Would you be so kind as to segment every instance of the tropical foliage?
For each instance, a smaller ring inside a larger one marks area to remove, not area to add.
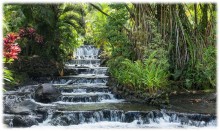
[[[23,37],[18,42],[21,49],[19,56],[19,60],[6,66],[17,72],[16,75],[24,73],[29,74],[29,78],[31,74],[41,74],[46,71],[41,71],[33,70],[32,68],[38,69],[38,67],[42,69],[40,63],[48,65],[52,64],[56,65],[54,70],[62,70],[63,62],[67,60],[72,53],[73,49],[79,46],[83,42],[82,37],[85,33],[84,10],[82,4],[70,4],[68,3],[64,4],[5,4],[3,8],[4,8],[4,17],[3,32],[5,36],[10,32],[18,32],[19,37]],[[32,62],[36,58],[40,58],[42,61]],[[20,68],[25,66],[25,70]],[[27,63],[24,66],[23,63]],[[19,78],[20,76],[16,77]]]
[[[174,87],[190,89],[202,89],[211,88],[215,89],[216,85],[216,3],[193,3],[187,4],[179,3],[167,4],[161,3],[155,4],[151,3],[128,3],[114,4],[100,3],[74,4],[66,3],[64,4],[4,4],[3,31],[5,35],[11,32],[19,32],[19,35],[25,37],[18,42],[21,49],[20,56],[29,57],[35,55],[61,63],[67,60],[68,56],[72,54],[72,50],[83,43],[90,43],[102,48],[105,54],[109,59],[108,64],[110,73],[119,83],[128,87],[134,90],[148,91],[153,93],[166,87]]]
[[[168,66],[168,61],[159,60],[155,57],[157,52],[158,51],[154,51],[147,59],[145,59],[143,63],[139,60],[132,62],[131,60],[122,58],[123,57],[118,57],[113,60],[112,58],[109,62],[110,67],[111,66],[115,66],[117,68],[112,69],[111,72],[112,74],[120,83],[125,85],[130,88],[135,90],[137,92],[150,92],[151,94],[155,93],[159,90],[163,89],[164,88],[168,85]],[[117,65],[114,64],[117,63]]]
[[[85,27],[83,16],[85,15],[81,4],[19,4],[21,5],[15,4],[5,4],[4,7],[4,33],[12,31],[17,32],[19,31],[21,35],[28,36],[19,43],[23,49],[21,53],[22,56],[29,56],[38,55],[42,57],[45,57],[49,59],[53,59],[58,62],[63,61],[67,58],[68,54],[72,52],[72,49],[77,47],[80,43],[79,36],[84,34],[84,25]]]
[[[112,52],[109,53],[111,60],[109,61],[110,71],[112,76],[117,78],[117,80],[126,85],[130,85],[133,77],[129,71],[121,71],[123,64],[121,61],[126,61],[130,60],[129,64],[134,66],[139,67],[140,63],[144,64],[146,59],[147,59],[156,51],[155,57],[159,61],[166,61],[167,63],[166,74],[170,75],[165,75],[169,81],[170,86],[177,86],[189,89],[196,89],[215,88],[216,84],[216,28],[216,4],[212,3],[206,4],[201,3],[197,4],[159,4],[133,3],[129,4],[109,4],[107,7],[106,4],[90,4],[99,15],[99,18],[103,17],[103,21],[99,20],[93,23],[95,28],[93,34],[99,34],[92,37],[99,37],[95,39],[102,40],[103,47],[107,45],[112,49],[105,49]],[[136,76],[142,76],[132,69],[132,73],[137,73]],[[119,76],[125,76],[128,78],[122,82],[123,78]],[[143,86],[136,81],[136,87]],[[100,44],[100,41],[95,41],[94,44]],[[151,88],[148,84],[147,88]],[[142,80],[144,77],[140,77]]]

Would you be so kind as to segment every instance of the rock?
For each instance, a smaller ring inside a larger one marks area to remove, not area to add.
[[[9,101],[5,101],[4,104],[4,113],[14,114],[27,115],[31,114],[32,112],[38,108],[38,105],[32,101],[30,100],[26,100],[19,102],[15,102],[11,100]]]
[[[9,111],[5,111],[5,113],[19,114],[22,115],[28,115],[32,113],[32,111],[30,109],[22,107],[16,106],[12,107],[11,108]]]
[[[11,115],[5,114],[3,116],[3,124],[8,125],[5,127],[12,127],[13,124],[12,121],[14,119],[14,115],[9,114]]]
[[[29,99],[28,99],[23,101],[19,104],[21,107],[25,107],[32,110],[35,110],[40,106],[36,105],[38,104],[33,101]]]
[[[34,125],[38,125],[38,123],[35,119],[28,116],[15,116],[13,120],[12,119],[13,124],[13,127],[30,127]]]
[[[18,104],[16,100],[17,99],[8,99],[4,101],[3,104],[3,109],[4,113],[15,114],[21,114],[25,115],[26,114],[30,114],[30,110],[29,110],[25,108],[23,110],[23,108],[19,106],[20,102]]]
[[[40,123],[41,123],[48,118],[48,111],[46,110],[37,110],[36,113],[36,120]]]
[[[40,86],[36,89],[35,96],[35,100],[39,102],[46,103],[54,102],[57,101],[58,98],[61,94],[60,90],[52,86],[52,84],[41,84],[43,85],[38,85]]]

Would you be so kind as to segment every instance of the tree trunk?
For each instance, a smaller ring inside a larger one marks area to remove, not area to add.
[[[197,4],[194,4],[194,8],[195,20],[194,31],[195,29],[195,38],[197,38],[197,23],[198,25],[197,21],[198,17],[197,19]],[[197,39],[195,39],[195,44],[197,44]]]

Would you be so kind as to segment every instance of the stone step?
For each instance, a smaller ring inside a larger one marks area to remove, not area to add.
[[[101,87],[97,88],[99,87],[83,87],[81,88],[59,88],[62,93],[78,93],[82,92],[83,93],[98,92],[105,92],[106,93],[111,91],[107,88],[109,87],[102,88],[104,87],[99,88]]]
[[[60,77],[63,78],[70,78],[68,77],[75,78],[92,78],[90,79],[99,78],[107,78],[110,76],[102,75],[88,74],[82,74],[78,75],[71,75]]]
[[[75,77],[63,77],[61,78],[56,79],[58,80],[54,80],[51,82],[53,85],[54,86],[73,85],[80,84],[78,85],[83,84],[99,84],[101,83],[105,85],[107,82],[108,77],[107,79],[107,77],[103,78],[90,78],[92,77],[88,78],[78,77],[79,78]],[[68,85],[67,82],[68,81],[70,81],[71,79],[71,82],[68,82]]]
[[[65,67],[66,69],[70,69],[74,67],[99,67],[100,65],[100,59],[73,59],[75,60],[71,60],[67,62],[66,61]]]
[[[69,80],[64,83],[62,84],[51,84],[54,86],[65,86],[71,83],[72,81],[73,80]]]
[[[90,87],[107,87],[106,84],[107,83],[74,83],[70,86],[83,87],[81,86]]]
[[[62,93],[62,95],[59,100],[65,102],[101,102],[103,100],[107,100],[114,99],[113,95],[109,93]]]
[[[76,67],[74,65],[69,65],[69,67],[75,67],[74,69],[106,69],[106,70],[110,67]]]
[[[55,87],[65,89],[80,89],[95,88],[107,88],[109,87],[102,83],[91,84],[87,83],[82,83],[80,84],[76,84],[68,85],[58,84],[54,84]]]
[[[211,115],[191,114],[184,114],[176,112],[159,110],[143,111],[132,111],[116,110],[104,109],[106,110],[85,111],[58,111],[53,114],[50,123],[53,125],[62,125],[60,126],[76,125],[86,123],[93,123],[103,121],[119,122],[130,123],[134,124],[133,122],[140,125],[145,124],[150,124],[148,125],[155,124],[160,124],[160,122],[165,123],[178,123],[179,126],[184,125],[197,126],[201,127],[205,126],[213,121],[216,121],[216,117],[210,116]]]
[[[69,67],[65,69],[64,68],[64,73],[65,77],[67,75],[71,75],[86,74],[92,74],[96,75],[100,74],[98,75],[103,75],[107,74],[107,68],[81,68]]]
[[[66,63],[65,66],[68,66],[66,67],[70,66],[84,64],[100,64],[100,59],[73,59],[75,60],[71,60]]]
[[[62,93],[63,96],[82,96],[82,97],[86,96],[90,96],[103,95],[113,95],[109,93],[101,93],[97,92],[93,92],[91,93]]]
[[[124,100],[118,100],[118,101],[106,103],[88,103],[86,104],[82,103],[70,104],[60,103],[56,103],[57,105],[57,110],[64,111],[92,111],[108,109],[111,110],[115,110],[132,111],[149,111],[158,109],[158,108],[154,106],[150,106],[145,104],[139,103],[135,103],[127,102]]]

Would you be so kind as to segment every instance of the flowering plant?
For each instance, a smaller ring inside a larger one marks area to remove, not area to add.
[[[17,43],[15,43],[17,39],[18,40],[20,38],[18,34],[14,33],[9,33],[3,40],[4,44],[3,42],[4,47],[3,50],[3,55],[6,60],[7,61],[3,61],[6,62],[11,59],[11,60],[18,59],[18,53],[20,53],[21,49]]]
[[[43,42],[43,36],[42,36],[37,33],[36,34],[36,30],[34,28],[30,27],[26,28],[21,28],[19,31],[19,36],[22,38],[26,38],[35,40],[36,43],[42,44]]]
[[[20,53],[21,49],[17,43],[15,43],[17,39],[18,40],[20,38],[18,34],[14,33],[9,33],[3,40],[3,57],[4,55],[3,61],[4,65],[6,63],[11,63],[14,59],[18,59],[18,54]],[[14,80],[12,76],[12,72],[5,67],[3,68],[4,74],[4,80],[9,81],[7,82],[12,82]],[[5,91],[4,88],[3,90]]]

